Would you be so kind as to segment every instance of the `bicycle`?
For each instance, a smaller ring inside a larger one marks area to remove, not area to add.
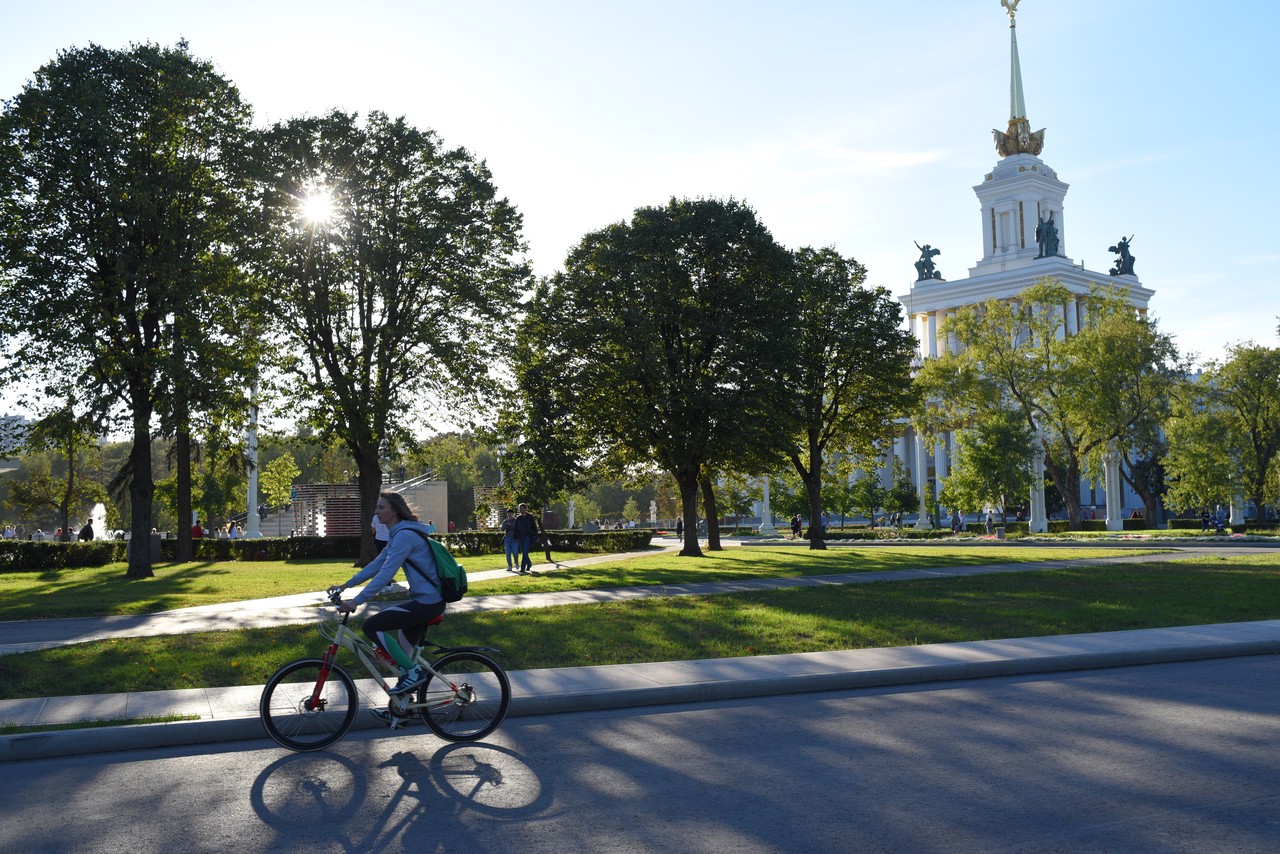
[[[336,743],[351,729],[360,706],[358,691],[352,677],[335,662],[341,647],[350,650],[390,698],[388,705],[391,729],[397,729],[416,715],[439,737],[454,742],[476,741],[492,733],[506,717],[511,695],[509,679],[503,668],[489,655],[499,651],[486,647],[446,647],[421,639],[410,657],[430,674],[422,686],[400,695],[391,695],[387,676],[400,674],[393,660],[347,626],[350,614],[345,612],[337,621],[321,625],[321,634],[331,641],[323,657],[298,660],[282,666],[266,683],[260,702],[260,715],[268,735],[281,746],[297,751],[316,751]],[[341,602],[341,588],[331,588],[326,593],[331,605]],[[432,662],[423,657],[424,647],[432,647],[437,655]],[[435,626],[443,620],[443,615],[428,623]]]

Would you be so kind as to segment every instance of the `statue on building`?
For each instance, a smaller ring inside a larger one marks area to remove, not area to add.
[[[1051,257],[1059,255],[1059,238],[1056,225],[1053,218],[1054,212],[1050,210],[1048,219],[1040,218],[1035,231],[1035,238],[1040,248],[1037,258]]]
[[[917,281],[936,279],[941,281],[942,275],[936,268],[932,259],[936,256],[941,254],[940,250],[932,247],[928,244],[921,246],[918,242],[914,243],[921,252],[920,258],[915,263],[917,274]]]
[[[1134,275],[1134,265],[1136,258],[1130,253],[1130,242],[1133,237],[1123,238],[1115,245],[1109,247],[1108,250],[1119,255],[1109,273],[1111,276]]]

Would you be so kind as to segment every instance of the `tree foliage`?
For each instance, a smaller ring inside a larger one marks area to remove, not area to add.
[[[249,110],[234,87],[180,43],[172,49],[149,44],[118,51],[93,46],[62,52],[4,107],[0,130],[0,295],[8,307],[1,331],[14,373],[46,396],[62,400],[72,386],[94,420],[121,413],[132,428],[133,449],[123,475],[131,498],[129,576],[150,576],[153,482],[150,449],[153,418],[173,411],[173,401],[200,388],[225,389],[227,364],[243,367],[254,346],[245,341],[243,316],[256,306],[240,265],[252,226],[247,215]],[[188,358],[179,365],[173,357],[174,337],[164,323],[168,314],[191,317],[191,327],[183,332]]]
[[[537,355],[516,369],[523,396],[550,396],[549,409],[559,414],[551,435],[576,458],[604,461],[618,471],[633,465],[654,464],[671,473],[680,487],[685,530],[684,555],[698,555],[696,498],[705,466],[730,464],[780,445],[774,381],[791,357],[783,330],[790,329],[792,260],[747,207],[734,201],[673,199],[666,207],[638,208],[632,219],[589,234],[571,252],[562,271],[540,286],[521,332],[521,339],[537,346]]]
[[[494,390],[494,373],[526,277],[519,213],[497,192],[487,167],[462,148],[447,149],[435,134],[374,111],[362,122],[354,115],[337,111],[278,124],[263,136],[262,153],[269,179],[265,202],[272,226],[267,275],[280,290],[278,323],[287,341],[281,366],[286,397],[308,423],[342,441],[357,466],[363,516],[371,516],[381,482],[380,447],[404,439],[433,415],[427,401],[477,401]],[[364,555],[372,556],[372,534],[366,533]]]
[[[1251,499],[1260,513],[1264,505],[1280,500],[1277,487],[1280,464],[1280,349],[1244,343],[1231,347],[1225,360],[1211,362],[1199,379],[1186,392],[1168,426],[1170,451],[1166,462],[1170,505],[1181,509]]]
[[[1015,297],[962,308],[943,324],[943,332],[958,342],[959,349],[925,361],[916,379],[927,405],[917,411],[916,422],[927,435],[979,425],[992,411],[1015,411],[1044,445],[1046,470],[1056,490],[1061,494],[1073,527],[1080,526],[1080,477],[1101,474],[1102,454],[1113,444],[1133,443],[1153,434],[1170,391],[1183,369],[1171,339],[1159,331],[1153,320],[1137,315],[1122,289],[1095,289],[1087,295],[1073,294],[1054,279],[1043,279]],[[1075,335],[1066,336],[1064,308],[1074,299],[1083,303],[1085,322]]]
[[[1020,502],[1032,485],[1032,476],[1030,466],[1034,439],[1024,418],[1018,413],[1007,410],[997,410],[971,427],[956,434],[957,448],[955,463],[944,483],[940,498],[943,505],[975,513],[987,506],[999,507],[1003,516],[1010,505]]]
[[[809,499],[809,519],[819,519],[822,511],[822,473],[827,451],[834,446],[853,454],[874,455],[876,444],[893,433],[895,419],[911,409],[916,392],[909,379],[915,344],[913,336],[902,328],[902,309],[885,288],[864,289],[865,269],[853,259],[845,258],[831,249],[797,251],[799,320],[793,332],[798,348],[788,373],[782,412],[790,424],[791,441],[785,446],[787,455],[805,485]],[[810,525],[810,548],[824,548],[821,525]]]

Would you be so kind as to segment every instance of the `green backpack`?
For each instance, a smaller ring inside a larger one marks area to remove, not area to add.
[[[443,544],[420,531],[413,530],[426,540],[435,563],[440,583],[438,584],[423,570],[411,561],[406,561],[406,565],[414,569],[439,591],[445,603],[457,602],[466,594],[468,587],[467,577],[464,569]]]

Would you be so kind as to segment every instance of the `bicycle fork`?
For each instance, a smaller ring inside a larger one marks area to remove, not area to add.
[[[339,646],[335,640],[328,648],[322,659],[322,664],[311,697],[307,700],[306,705],[308,711],[315,711],[323,708],[326,703],[320,696],[324,689],[336,658]]]

